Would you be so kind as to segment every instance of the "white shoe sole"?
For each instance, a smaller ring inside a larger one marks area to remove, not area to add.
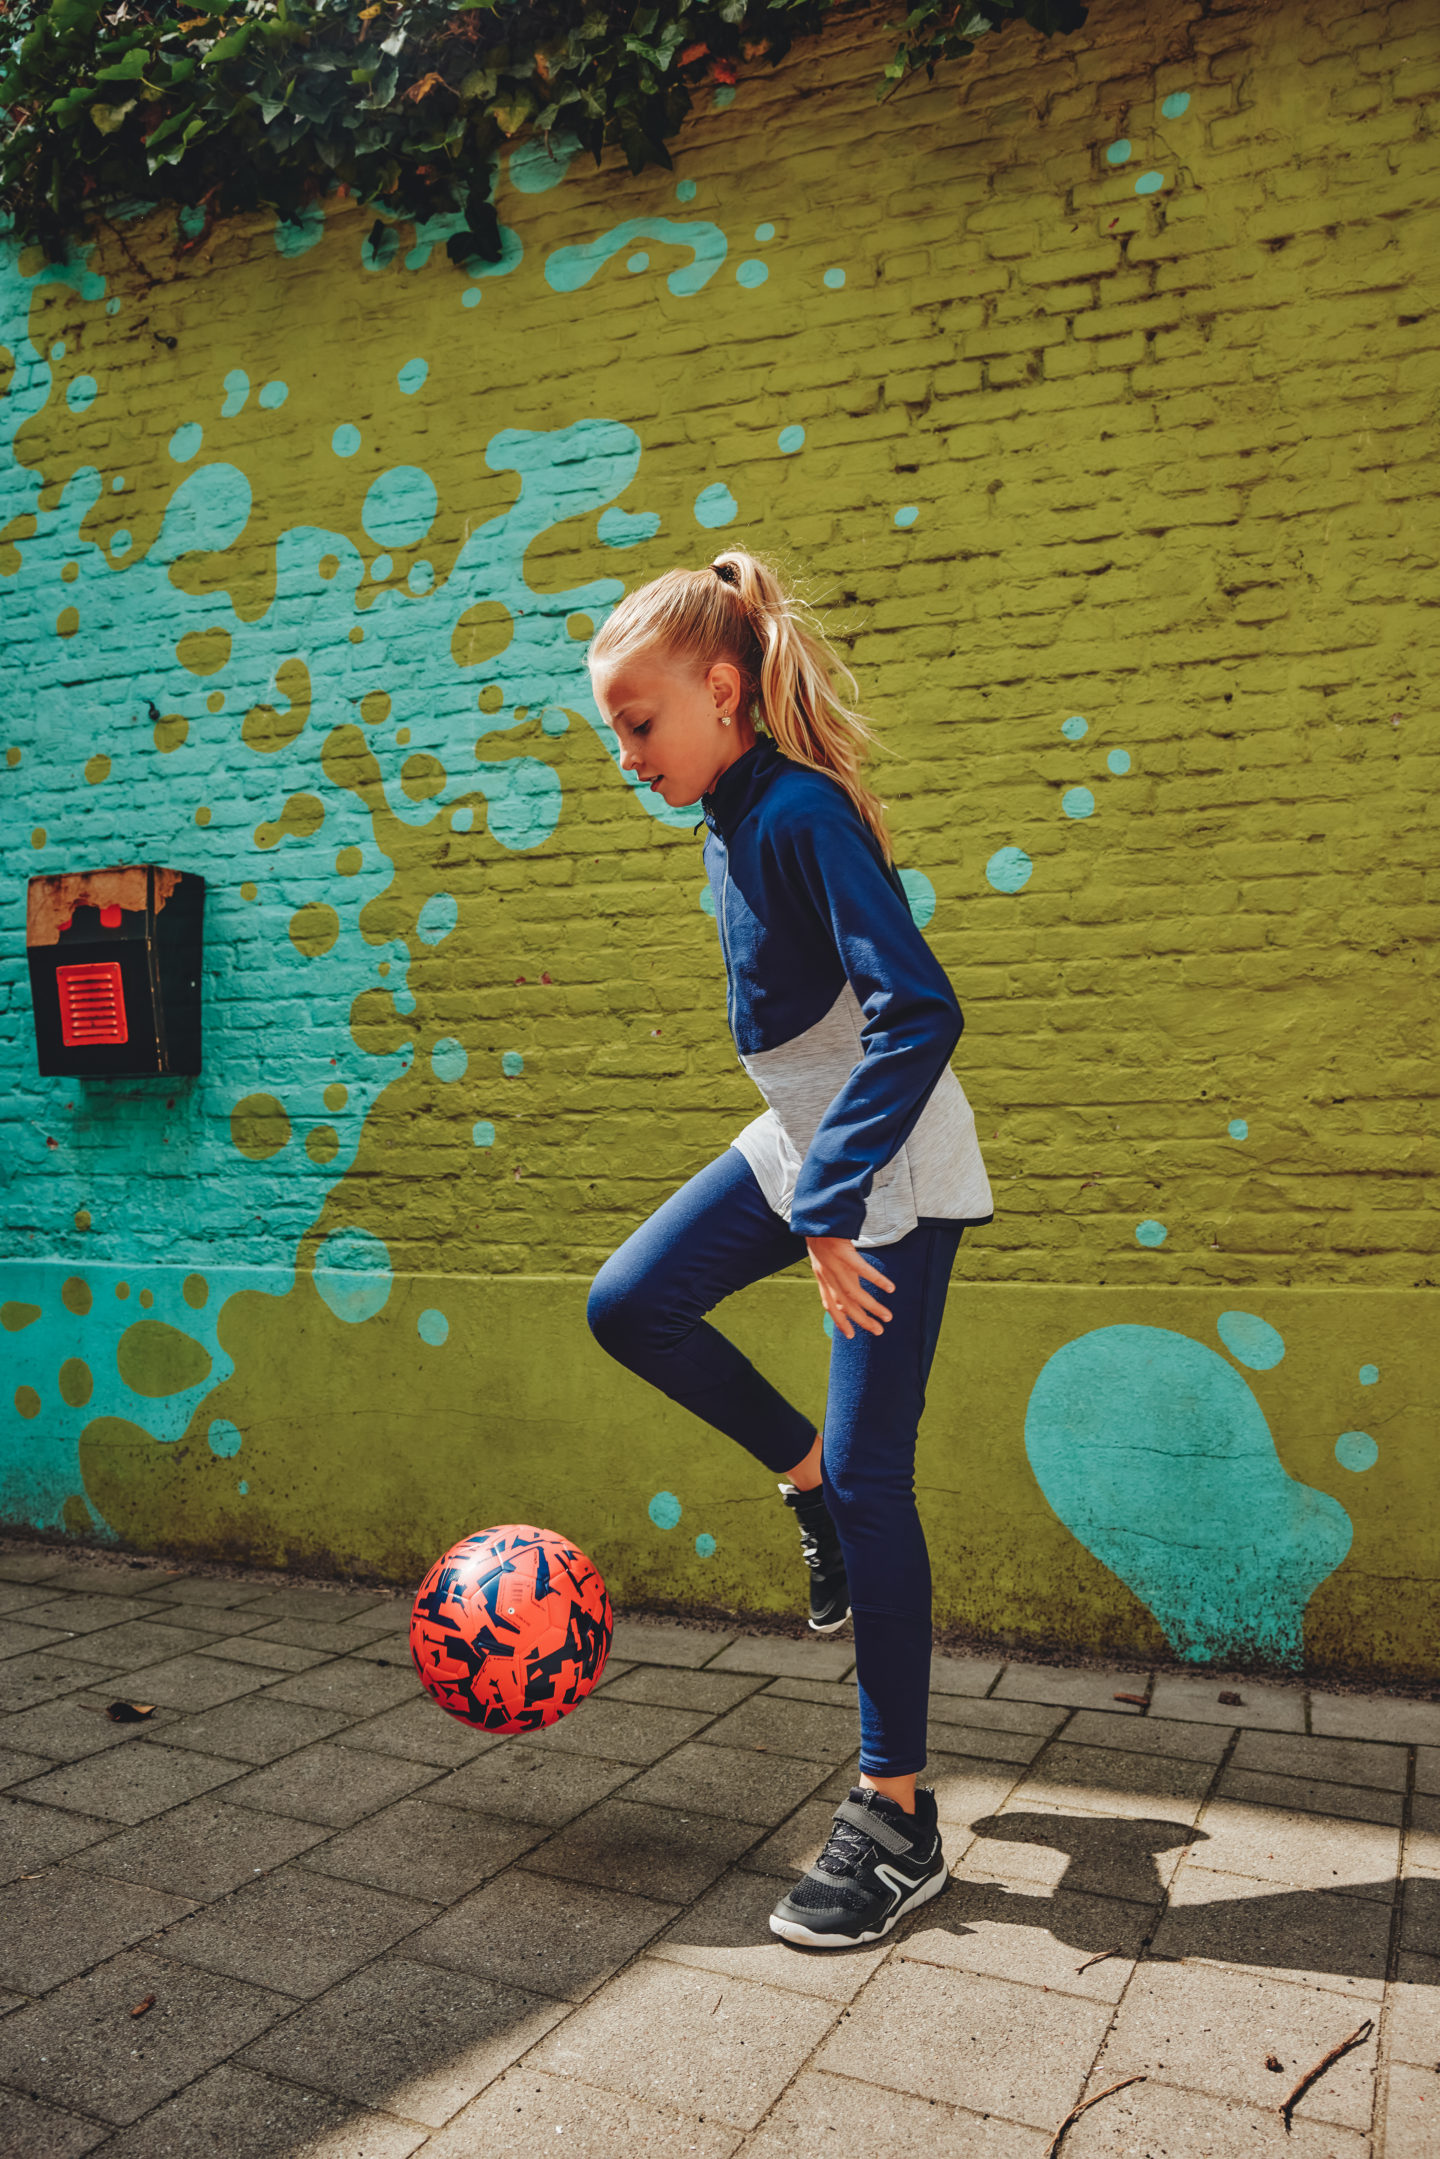
[[[813,1931],[796,1922],[780,1919],[772,1913],[769,1923],[771,1931],[785,1940],[805,1946],[823,1949],[838,1949],[864,1945],[880,1939],[894,1927],[900,1917],[935,1897],[946,1885],[949,1878],[948,1865],[943,1862],[940,1872],[923,1883],[890,1914],[877,1929],[866,1931],[855,1936],[841,1936]]]
[[[837,1631],[851,1620],[852,1614],[848,1606],[846,1612],[839,1620],[823,1624],[817,1624],[812,1618],[807,1622],[810,1630],[819,1634],[828,1635]]]

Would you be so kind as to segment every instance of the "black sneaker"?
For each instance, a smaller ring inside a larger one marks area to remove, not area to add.
[[[850,1616],[850,1598],[845,1567],[835,1527],[826,1505],[822,1486],[806,1492],[783,1480],[778,1486],[785,1504],[797,1515],[804,1560],[810,1571],[809,1608],[809,1628],[822,1634],[836,1631]]]
[[[898,1803],[867,1787],[855,1787],[835,1812],[833,1831],[818,1859],[792,1891],[782,1898],[770,1917],[771,1931],[789,1941],[814,1948],[836,1948],[873,1942],[886,1934],[903,1914],[939,1894],[949,1876],[942,1850],[933,1789],[917,1789],[915,1815],[907,1815]]]

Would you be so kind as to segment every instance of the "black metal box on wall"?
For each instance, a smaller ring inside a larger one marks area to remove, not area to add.
[[[81,1076],[197,1074],[201,1068],[201,974],[205,881],[201,876],[145,864],[31,878],[27,897],[27,949],[40,1074]]]

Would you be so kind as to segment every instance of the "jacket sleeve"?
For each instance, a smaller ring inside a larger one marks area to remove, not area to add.
[[[861,1059],[832,1101],[815,1133],[797,1180],[790,1219],[792,1230],[803,1236],[858,1236],[873,1178],[905,1144],[946,1066],[963,1030],[963,1018],[950,982],[914,922],[907,902],[857,814],[844,801],[822,815],[795,822],[782,839],[787,875],[827,925],[864,1016]]]

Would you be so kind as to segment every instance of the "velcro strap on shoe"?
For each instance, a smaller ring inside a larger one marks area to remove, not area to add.
[[[912,1851],[914,1840],[903,1835],[875,1812],[860,1803],[848,1799],[835,1809],[835,1819],[846,1821],[864,1832],[883,1848],[897,1856]]]

